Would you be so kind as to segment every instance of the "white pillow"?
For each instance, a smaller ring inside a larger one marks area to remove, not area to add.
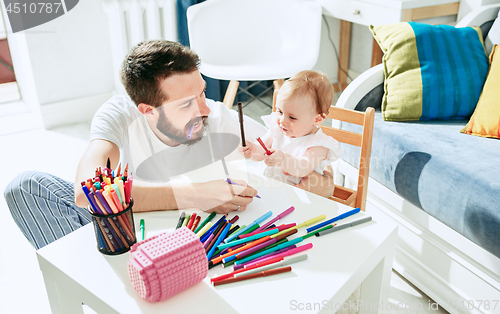
[[[487,55],[489,56],[491,52],[492,48],[494,44],[500,44],[500,10],[498,16],[495,20],[485,40],[485,46]]]

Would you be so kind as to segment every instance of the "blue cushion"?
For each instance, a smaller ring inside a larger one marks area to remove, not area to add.
[[[472,114],[479,98],[488,70],[488,59],[482,43],[481,31],[479,27],[466,27],[458,28],[447,25],[429,25],[424,23],[407,22],[369,27],[384,53],[383,59],[384,69],[384,95],[382,107],[384,119],[388,121],[407,121],[467,118]]]
[[[370,171],[370,177],[392,190],[440,221],[496,256],[500,257],[500,169],[500,141],[478,137],[468,136],[459,132],[466,124],[468,120],[458,120],[415,122],[395,122],[383,121],[381,112],[376,112]],[[359,161],[359,148],[343,144],[341,148],[343,152],[341,158],[353,165],[357,165]],[[356,130],[357,126],[344,124],[345,129]]]

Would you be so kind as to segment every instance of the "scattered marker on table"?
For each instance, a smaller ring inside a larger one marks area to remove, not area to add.
[[[141,219],[140,222],[140,228],[141,236],[141,240],[144,240],[145,238],[145,224],[144,219]]]
[[[360,208],[359,207],[339,215],[322,223],[315,225],[310,228],[305,229],[308,233],[325,226],[339,220],[343,219],[360,212]]]
[[[327,230],[322,231],[315,234],[316,237],[318,237],[337,231],[350,227],[353,227],[360,224],[371,221],[373,217],[369,216],[364,218],[340,225],[338,225],[334,227]]]

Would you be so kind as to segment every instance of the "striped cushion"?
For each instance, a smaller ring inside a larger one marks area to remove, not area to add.
[[[470,134],[478,136],[496,138],[500,138],[500,46],[494,44],[490,57],[490,68],[483,90],[476,108],[471,118],[465,127],[460,131],[463,133]]]
[[[488,60],[483,47],[481,29],[474,27],[456,28],[452,26],[444,25],[434,26],[422,23],[408,22],[397,23],[397,24],[369,27],[384,53],[383,57],[385,80],[384,85],[385,91],[382,104],[383,119],[389,121],[401,121],[432,120],[458,118],[468,118],[474,111],[484,83],[488,69]]]

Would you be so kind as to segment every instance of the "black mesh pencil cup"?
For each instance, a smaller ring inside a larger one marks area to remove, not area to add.
[[[100,252],[107,255],[116,255],[124,253],[130,250],[130,247],[136,242],[135,229],[132,210],[133,200],[131,200],[129,206],[125,209],[117,213],[103,215],[95,213],[91,213],[97,243],[97,247]]]

